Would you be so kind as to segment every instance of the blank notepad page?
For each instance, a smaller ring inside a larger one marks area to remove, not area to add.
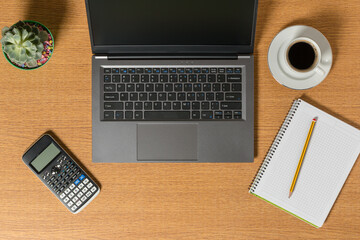
[[[322,226],[330,211],[360,152],[360,131],[301,100],[298,100],[298,106],[293,112],[294,116],[290,120],[286,129],[280,139],[271,156],[254,192],[255,194],[312,224],[318,227]],[[292,196],[288,198],[290,188],[301,154],[313,117],[318,118],[313,131]]]

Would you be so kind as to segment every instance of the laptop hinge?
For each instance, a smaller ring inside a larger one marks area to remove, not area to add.
[[[155,59],[159,60],[178,59],[195,59],[193,60],[200,59],[198,60],[207,59],[238,59],[238,55],[233,54],[231,55],[202,55],[160,55],[156,54],[158,55],[119,55],[99,56],[95,56],[95,59],[99,59],[118,60],[146,60]]]

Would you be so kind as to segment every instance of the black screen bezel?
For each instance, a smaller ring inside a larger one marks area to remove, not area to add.
[[[35,173],[40,174],[60,155],[63,151],[61,147],[56,143],[50,135],[46,134],[45,134],[31,146],[29,150],[23,155],[23,160]],[[45,150],[52,142],[60,151],[41,171],[37,171],[37,170],[31,163],[35,158]]]
[[[151,54],[187,54],[191,55],[196,54],[206,55],[211,54],[249,54],[253,53],[254,48],[255,34],[257,14],[258,0],[254,0],[254,10],[252,31],[251,42],[249,45],[96,45],[94,44],[93,31],[91,23],[89,5],[89,0],[85,0],[89,30],[91,43],[92,52],[95,54],[103,55],[129,54],[133,53],[138,54],[138,53]]]

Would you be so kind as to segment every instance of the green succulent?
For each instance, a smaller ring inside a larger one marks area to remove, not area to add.
[[[2,36],[1,43],[3,47],[3,50],[7,55],[11,62],[20,65],[24,64],[30,68],[37,67],[37,60],[41,59],[42,55],[42,52],[44,48],[43,44],[48,38],[48,34],[44,31],[40,31],[37,27],[28,25],[21,21],[19,22],[9,28],[10,27],[4,27],[2,30]]]

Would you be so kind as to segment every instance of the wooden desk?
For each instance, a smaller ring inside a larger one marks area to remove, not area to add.
[[[298,97],[302,97],[356,127],[360,128],[360,44],[360,1],[340,1],[260,0],[259,4],[255,54],[256,144],[256,157],[254,163],[182,164],[178,163],[96,164],[91,162],[91,50],[84,1],[75,0],[59,1],[2,1],[0,11],[0,26],[10,25],[21,19],[30,19],[42,22],[53,31],[55,38],[55,52],[49,63],[42,68],[34,71],[22,71],[14,68],[0,55],[0,239],[256,239],[332,239],[345,239],[358,238],[360,234],[360,161],[356,163],[324,226],[317,229],[248,194],[248,188],[293,100]],[[79,215],[72,215],[46,189],[23,163],[21,157],[26,148],[39,136],[47,130],[52,130],[90,171],[102,186],[102,193]],[[330,74],[323,83],[313,89],[302,91],[291,90],[279,85],[272,77],[267,64],[267,51],[272,39],[281,29],[294,24],[310,25],[320,30],[329,40],[334,52],[334,64]]]

